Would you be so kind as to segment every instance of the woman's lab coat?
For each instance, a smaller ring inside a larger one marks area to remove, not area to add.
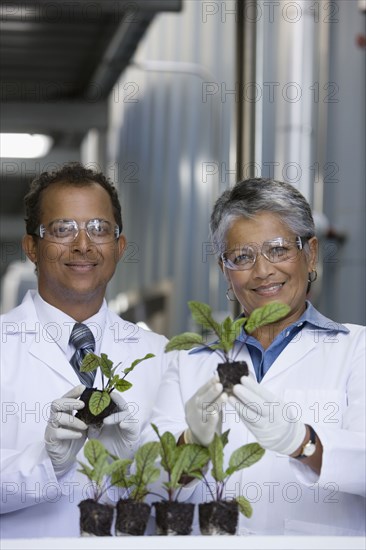
[[[351,333],[304,329],[287,346],[270,368],[261,383],[284,403],[282,413],[285,419],[290,419],[290,407],[295,414],[295,418],[313,426],[323,444],[324,450],[320,477],[300,461],[267,450],[263,458],[254,465],[233,475],[226,487],[225,498],[242,495],[250,500],[254,512],[250,520],[240,515],[238,533],[290,535],[362,535],[365,531],[365,328],[354,325],[345,325]],[[161,433],[168,430],[177,435],[185,429],[184,405],[194,393],[214,375],[218,361],[218,355],[205,351],[192,353],[180,352],[169,368],[160,389],[152,420],[159,428]],[[225,450],[226,465],[233,450],[242,445],[255,440],[230,404],[222,404],[222,431],[230,429],[228,445]],[[210,500],[209,490],[200,482],[194,481],[182,491],[182,498],[195,502]],[[238,358],[246,361],[253,376],[255,371],[245,345]],[[148,428],[144,435],[144,440],[153,439],[153,434]]]
[[[43,440],[51,402],[62,396],[73,387],[81,383],[59,347],[50,337],[37,319],[31,293],[28,293],[21,305],[1,318],[2,337],[1,346],[1,506],[0,538],[20,538],[62,536],[79,536],[79,510],[77,506],[81,499],[88,497],[88,479],[74,469],[58,482],[53,471],[52,464],[45,449]],[[156,396],[160,379],[164,371],[168,355],[163,353],[167,338],[144,330],[131,323],[127,322],[108,310],[105,330],[102,341],[101,348],[115,364],[122,361],[121,369],[128,367],[134,359],[143,357],[147,353],[153,353],[157,356],[139,365],[128,377],[133,386],[123,397],[129,404],[131,419],[136,419],[144,424],[149,418]],[[102,387],[98,372],[95,383],[98,388]],[[82,450],[77,458],[85,461]]]

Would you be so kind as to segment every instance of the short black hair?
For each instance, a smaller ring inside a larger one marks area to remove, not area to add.
[[[122,220],[121,207],[117,191],[111,180],[100,171],[87,168],[78,162],[72,162],[64,165],[59,169],[51,172],[43,172],[31,182],[29,191],[24,198],[26,230],[27,234],[34,235],[41,222],[40,219],[41,197],[44,190],[53,184],[63,184],[66,186],[88,186],[96,183],[102,186],[110,196],[115,220],[121,232],[123,228]]]

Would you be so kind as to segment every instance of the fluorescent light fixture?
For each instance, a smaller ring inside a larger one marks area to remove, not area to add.
[[[44,157],[49,151],[52,145],[53,141],[51,137],[46,135],[38,134],[14,133],[0,133],[0,158],[35,158]]]

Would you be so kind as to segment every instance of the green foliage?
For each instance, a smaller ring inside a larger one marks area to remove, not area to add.
[[[94,500],[97,502],[108,488],[107,483],[108,478],[113,474],[113,462],[111,462],[115,457],[111,455],[99,440],[91,439],[86,442],[84,449],[84,454],[89,463],[89,465],[79,461],[78,462],[81,467],[78,471],[85,475],[89,479],[92,484],[94,492]]]
[[[209,483],[204,476],[203,479],[211,493],[214,500],[218,501],[223,499],[224,491],[226,484],[233,473],[239,471],[252,465],[261,459],[265,451],[258,443],[250,443],[242,446],[233,452],[229,460],[228,468],[224,469],[224,448],[228,441],[228,431],[221,436],[215,435],[213,440],[208,447],[209,457],[212,464],[211,474],[215,482],[216,487],[213,493]],[[240,512],[247,517],[251,517],[252,513],[252,509],[250,504],[245,497],[240,496],[235,498],[238,503]]]
[[[188,303],[193,319],[205,329],[212,331],[217,336],[217,341],[213,344],[209,345],[204,342],[202,336],[194,333],[188,332],[175,336],[170,340],[165,349],[166,352],[177,350],[187,350],[197,346],[201,346],[217,353],[223,358],[224,362],[231,362],[236,360],[236,357],[231,357],[230,354],[239,335],[242,328],[245,327],[246,332],[249,334],[262,326],[273,323],[284,317],[289,313],[290,309],[288,305],[278,302],[272,302],[254,310],[248,318],[244,317],[234,320],[228,317],[220,324],[214,320],[210,306],[201,302],[189,301]]]
[[[287,305],[279,302],[272,302],[260,308],[255,309],[248,318],[246,323],[245,328],[248,333],[252,333],[258,328],[265,325],[271,324],[286,316],[289,312],[291,308]]]
[[[113,362],[108,358],[107,354],[103,353],[99,356],[93,353],[88,353],[83,360],[80,369],[81,372],[92,372],[99,368],[101,369],[102,375],[103,387],[101,392],[95,392],[91,397],[88,404],[90,412],[95,416],[101,413],[107,408],[111,401],[110,393],[115,389],[120,392],[126,391],[132,387],[131,383],[125,379],[128,374],[133,371],[138,364],[147,359],[154,357],[154,354],[150,353],[146,354],[144,358],[136,359],[131,365],[131,366],[123,370],[123,377],[119,376],[116,371],[120,363],[113,367]],[[104,383],[104,377],[107,378],[107,384]]]
[[[106,391],[102,391],[104,392],[94,392],[91,396],[88,404],[89,406],[89,410],[93,413],[91,414],[97,415],[107,408],[111,401],[110,394]]]
[[[111,479],[111,485],[122,487],[129,490],[129,494],[128,498],[139,502],[143,502],[145,498],[149,493],[149,485],[158,479],[160,471],[156,465],[156,461],[158,457],[160,447],[158,442],[148,442],[140,447],[137,451],[134,458],[134,463],[133,474],[130,471],[132,460],[120,459],[115,462]]]
[[[184,485],[181,476],[196,477],[202,478],[201,472],[209,459],[208,448],[195,444],[189,444],[177,445],[175,438],[170,432],[166,432],[161,435],[157,427],[153,424],[151,424],[159,439],[159,453],[161,457],[161,467],[168,473],[168,481],[162,483],[167,493],[167,499],[172,502],[178,499],[180,491]]]
[[[128,498],[140,502],[144,501],[147,494],[149,494],[149,485],[158,479],[161,470],[156,465],[156,461],[159,455],[160,445],[158,442],[149,442],[141,446],[137,451],[133,460],[127,459],[121,459],[109,453],[100,441],[95,439],[89,439],[84,447],[84,454],[89,463],[89,465],[79,461],[81,467],[78,471],[85,475],[89,479],[93,486],[94,492],[94,498],[97,502],[105,492],[112,486],[121,487],[129,491]]]

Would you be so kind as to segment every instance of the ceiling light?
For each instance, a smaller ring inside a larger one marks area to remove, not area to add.
[[[52,145],[53,141],[51,137],[46,135],[38,134],[14,133],[0,133],[0,158],[35,158],[44,157],[49,151]]]

